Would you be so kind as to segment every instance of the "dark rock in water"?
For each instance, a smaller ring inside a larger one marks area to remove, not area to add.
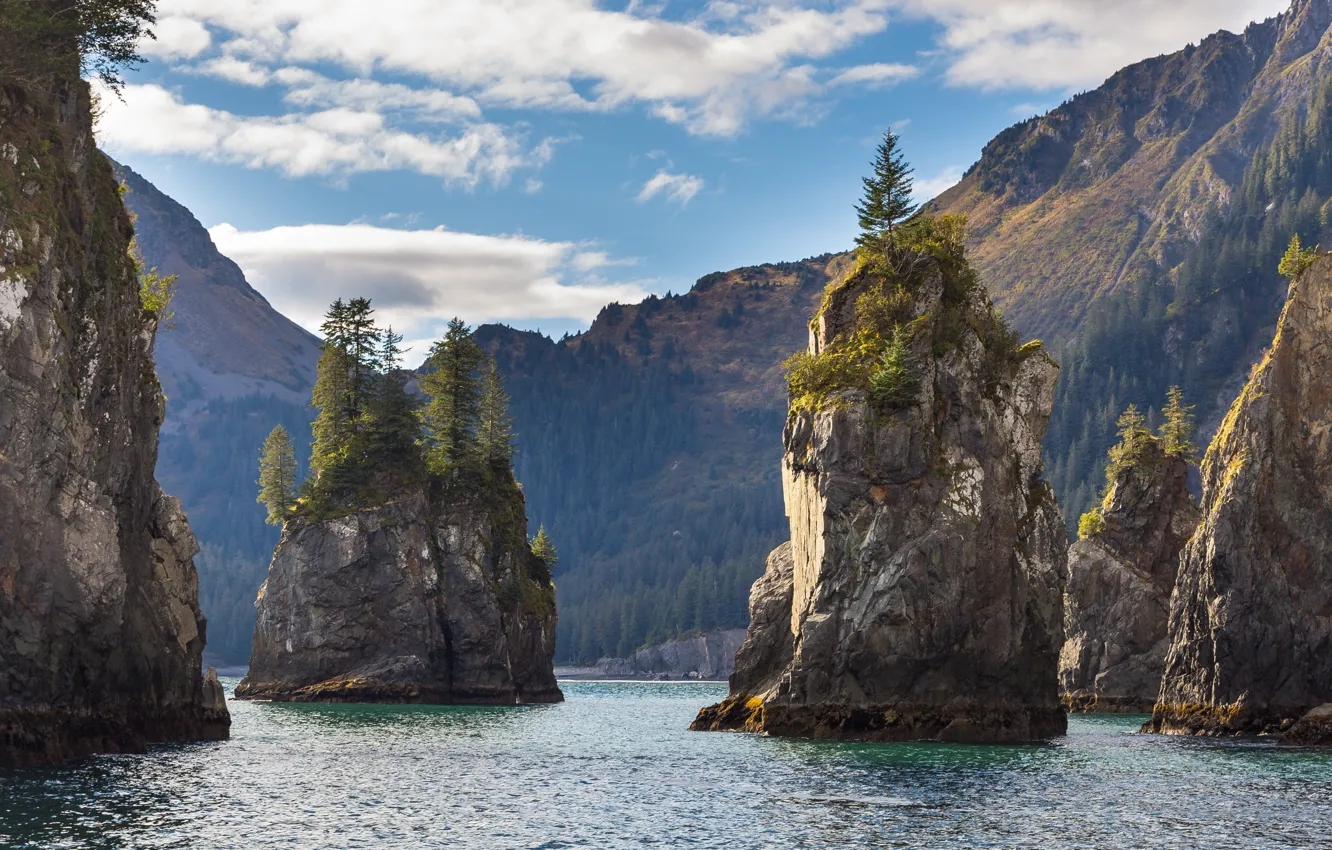
[[[1175,584],[1180,552],[1196,527],[1201,513],[1188,488],[1188,461],[1166,453],[1159,441],[1150,439],[1137,463],[1125,467],[1116,477],[1101,507],[1104,529],[1075,543],[1069,550],[1069,578],[1065,598],[1065,641],[1060,662],[1060,684],[1066,706],[1077,711],[1150,713],[1156,701],[1165,664],[1170,595]]]
[[[775,551],[750,598],[753,621],[725,702],[703,710],[691,728],[866,740],[1024,741],[1062,734],[1067,721],[1057,697],[1066,543],[1061,512],[1042,476],[1041,447],[1059,368],[1037,346],[1018,348],[994,319],[982,287],[964,286],[927,255],[905,256],[897,266],[912,269],[911,289],[884,281],[862,267],[831,291],[817,320],[811,354],[850,340],[876,303],[908,313],[897,322],[916,329],[911,348],[920,389],[912,401],[894,410],[878,409],[861,389],[843,389],[825,404],[793,407],[785,433],[784,488],[792,535],[790,546]],[[904,290],[912,294],[906,307],[893,308]]]
[[[496,504],[420,493],[345,516],[321,521],[300,517],[288,521],[256,604],[258,611],[249,672],[236,689],[237,698],[287,701],[515,704],[559,701],[563,698],[553,674],[555,614],[554,590],[547,569],[528,547],[522,495],[516,485]]]
[[[163,494],[152,476],[164,403],[151,356],[157,321],[141,304],[137,271],[128,254],[133,229],[120,200],[110,166],[93,145],[88,85],[76,79],[56,82],[52,94],[7,85],[0,90],[0,187],[26,187],[0,204],[0,765],[48,763],[94,753],[142,751],[149,743],[227,737],[229,724],[226,706],[206,699],[201,659],[205,638],[193,558],[199,549],[177,501]]]
[[[1184,552],[1170,614],[1170,645],[1158,704],[1146,731],[1180,734],[1259,734],[1285,731],[1315,708],[1332,701],[1332,439],[1332,259],[1324,256],[1293,282],[1273,345],[1231,408],[1203,460],[1203,520]]]
[[[1282,739],[1284,743],[1295,745],[1332,745],[1332,702],[1312,710],[1291,726]]]

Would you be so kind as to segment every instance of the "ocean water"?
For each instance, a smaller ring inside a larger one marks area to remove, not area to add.
[[[824,743],[686,731],[697,708],[725,696],[725,687],[706,683],[565,683],[566,704],[512,708],[281,705],[232,702],[233,738],[227,742],[161,747],[146,755],[100,757],[58,768],[0,773],[0,848],[642,848],[1332,848],[1332,753],[1263,744],[1172,739],[1132,734],[1141,717],[1073,718],[1068,737],[1032,746],[870,745]]]

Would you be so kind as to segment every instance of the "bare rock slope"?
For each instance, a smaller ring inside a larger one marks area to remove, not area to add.
[[[1060,683],[1065,704],[1074,711],[1151,713],[1158,693],[1165,662],[1170,598],[1175,583],[1181,551],[1199,522],[1199,508],[1188,489],[1189,464],[1185,459],[1166,453],[1159,440],[1149,438],[1137,462],[1126,466],[1116,475],[1100,508],[1104,528],[1074,543],[1069,550],[1069,575],[1064,616],[1066,639],[1060,660]]]
[[[1324,255],[1292,284],[1273,344],[1228,413],[1204,460],[1203,522],[1185,550],[1170,613],[1170,644],[1160,695],[1148,730],[1180,734],[1243,734],[1286,731],[1299,722],[1301,729],[1291,737],[1307,742],[1332,739],[1325,712],[1301,720],[1332,698],[1332,466],[1332,259]]]
[[[237,697],[287,701],[515,704],[561,701],[553,670],[555,615],[554,591],[546,566],[530,552],[522,496],[515,483],[496,503],[450,497],[436,489],[332,519],[295,518],[287,522],[259,599],[249,672],[236,690]]]
[[[199,549],[177,501],[161,493],[153,474],[164,401],[151,358],[157,319],[141,306],[137,273],[128,253],[133,230],[120,200],[110,166],[93,145],[88,86],[74,78],[41,95],[13,86],[0,92],[0,435],[0,765],[45,763],[100,752],[140,751],[151,742],[226,737],[230,720],[213,678],[207,690],[200,666],[206,625],[199,608],[194,556]]]
[[[1042,473],[1041,442],[1059,369],[1037,344],[1019,348],[994,316],[982,287],[957,280],[958,272],[922,254],[898,263],[913,270],[907,283],[888,280],[859,267],[830,291],[813,329],[811,356],[851,352],[875,320],[876,304],[906,311],[895,324],[912,328],[912,354],[921,385],[911,402],[885,413],[862,390],[851,387],[816,405],[794,404],[785,432],[784,487],[792,541],[774,552],[751,597],[752,626],[739,654],[728,700],[701,712],[693,729],[742,730],[784,735],[879,740],[1017,741],[1061,734],[1067,722],[1056,691],[1066,547],[1062,516]]]

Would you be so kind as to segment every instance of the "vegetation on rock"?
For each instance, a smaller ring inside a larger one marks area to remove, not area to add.
[[[61,76],[76,77],[80,75],[100,78],[107,87],[118,92],[123,85],[122,70],[143,63],[138,46],[143,38],[156,38],[150,27],[155,21],[155,0],[0,0],[0,84],[17,84],[31,90],[48,87]]]
[[[260,474],[258,482],[260,489],[257,501],[265,505],[268,511],[267,522],[272,525],[281,525],[297,501],[298,481],[298,472],[293,445],[288,431],[278,424],[265,440],[260,463]]]

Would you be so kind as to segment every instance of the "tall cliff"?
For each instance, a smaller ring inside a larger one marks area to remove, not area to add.
[[[1206,455],[1203,467],[1203,521],[1185,549],[1170,612],[1170,645],[1158,703],[1148,728],[1157,732],[1231,734],[1284,731],[1310,711],[1332,700],[1332,469],[1332,353],[1332,260],[1324,256],[1294,281],[1271,348],[1231,408]]]
[[[258,611],[249,671],[235,691],[238,698],[304,702],[539,703],[563,700],[554,676],[555,600],[549,570],[529,549],[522,492],[510,477],[505,487],[449,488],[437,483],[379,506],[328,519],[296,517],[287,522],[256,605]]]
[[[1100,526],[1070,546],[1064,616],[1066,640],[1060,658],[1060,685],[1066,705],[1075,710],[1149,713],[1155,704],[1165,663],[1170,597],[1175,584],[1181,550],[1195,530],[1201,513],[1188,487],[1189,462],[1166,452],[1160,440],[1147,435],[1132,462],[1124,463],[1111,481],[1099,512]]]
[[[1015,741],[1063,733],[1067,722],[1056,691],[1066,547],[1062,516],[1042,473],[1041,442],[1059,369],[1037,344],[1019,348],[946,233],[927,234],[920,240],[943,254],[905,252],[885,271],[864,263],[830,289],[814,323],[809,358],[792,363],[792,408],[785,431],[784,488],[792,541],[774,553],[751,598],[752,623],[725,703],[702,710],[693,729],[738,729],[784,735],[881,740]],[[905,361],[916,380],[885,378],[875,364]],[[909,355],[864,356],[906,333]]]
[[[133,232],[109,164],[94,148],[88,86],[71,75],[47,95],[9,84],[0,89],[0,467],[0,714],[0,764],[48,762],[90,753],[142,750],[150,742],[226,737],[230,721],[215,678],[206,683],[200,668],[206,623],[198,607],[194,556],[198,547],[177,501],[161,493],[153,473],[164,403],[151,356],[157,319],[141,305],[137,272],[128,252]]]

